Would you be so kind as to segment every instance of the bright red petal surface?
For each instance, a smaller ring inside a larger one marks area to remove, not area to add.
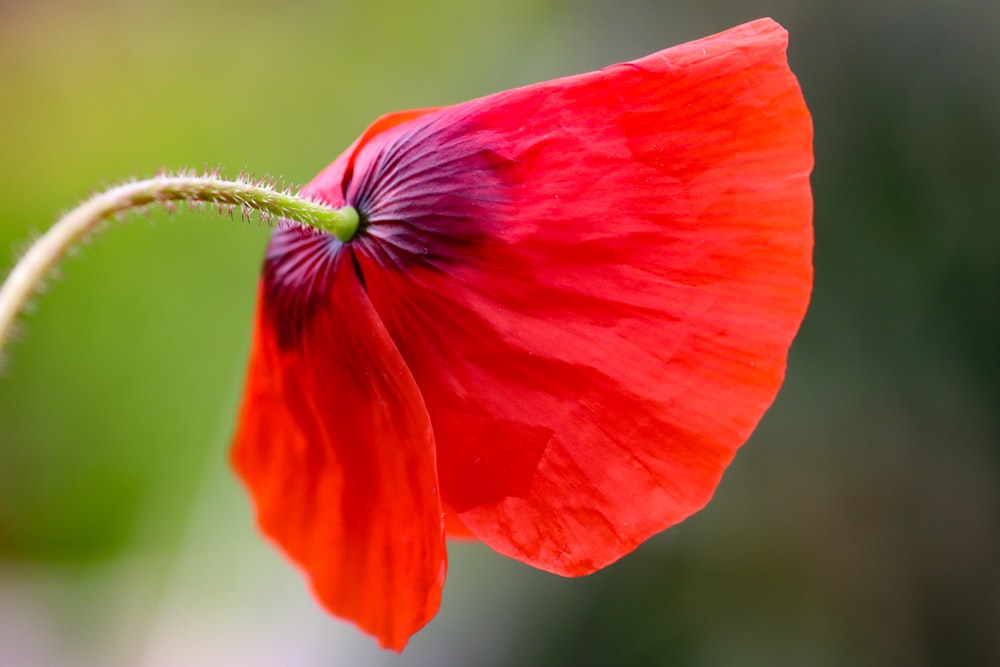
[[[585,574],[614,561],[651,536],[695,512],[709,500],[725,468],[774,398],[782,381],[788,349],[807,307],[811,286],[811,121],[785,57],[786,33],[767,19],[591,74],[509,91],[418,117],[370,134],[352,152],[352,173],[331,168],[310,185],[310,193],[335,203],[345,196],[371,223],[353,244],[373,304],[418,384],[434,425],[443,507],[490,547],[538,567],[567,575]]]
[[[287,226],[276,234],[262,284],[248,382],[233,454],[234,464],[255,498],[260,526],[305,570],[319,599],[335,614],[351,620],[379,639],[383,646],[401,650],[409,638],[437,612],[445,576],[446,558],[431,425],[418,388],[358,280],[347,248],[327,257],[327,288],[296,294],[296,284],[284,284],[283,252],[321,241],[312,233]],[[322,246],[305,258],[322,257]]]

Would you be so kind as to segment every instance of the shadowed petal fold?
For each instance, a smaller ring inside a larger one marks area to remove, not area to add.
[[[399,650],[437,611],[445,575],[446,559],[431,423],[413,378],[366,295],[353,266],[350,250],[329,238],[285,224],[272,241],[262,283],[246,392],[233,454],[234,464],[254,497],[260,525],[307,573],[317,595],[333,613],[351,620],[378,638],[383,646]]]

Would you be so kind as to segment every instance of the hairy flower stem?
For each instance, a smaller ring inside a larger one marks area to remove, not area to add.
[[[243,214],[255,210],[266,220],[285,218],[335,235],[342,241],[350,240],[357,230],[359,222],[357,211],[350,207],[334,209],[274,188],[268,185],[243,181],[230,181],[208,176],[163,176],[121,185],[98,194],[64,216],[33,244],[14,267],[0,288],[0,354],[8,341],[16,319],[47,274],[70,249],[103,221],[120,213],[150,205],[181,201],[192,203],[212,203],[220,206],[220,211],[238,206]]]

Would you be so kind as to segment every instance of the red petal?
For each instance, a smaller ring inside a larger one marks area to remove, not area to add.
[[[438,110],[436,107],[388,113],[376,119],[357,140],[352,143],[338,158],[315,177],[302,191],[302,195],[315,197],[332,207],[340,207],[344,205],[343,186],[345,179],[349,179],[353,172],[358,148],[364,145],[374,137],[394,127]]]
[[[419,390],[357,279],[348,249],[331,260],[330,287],[309,310],[289,308],[281,300],[286,285],[276,286],[268,273],[262,283],[247,387],[233,454],[234,464],[255,498],[260,526],[307,572],[316,594],[333,613],[351,620],[378,638],[384,647],[398,649],[437,612],[445,576],[446,560],[432,430]],[[276,235],[295,234],[295,228],[285,228]],[[289,329],[288,318],[298,321]]]
[[[371,136],[359,149],[347,196],[372,223],[354,244],[371,298],[420,387],[435,429],[443,501],[475,535],[502,553],[562,575],[582,575],[615,560],[652,535],[685,518],[708,502],[724,469],[778,393],[789,345],[804,315],[811,288],[811,121],[785,57],[786,34],[775,22],[762,20],[624,65],[475,100],[403,123]]]
[[[444,523],[446,532],[448,537],[464,540],[474,540],[475,536],[454,512],[446,510],[444,516]]]

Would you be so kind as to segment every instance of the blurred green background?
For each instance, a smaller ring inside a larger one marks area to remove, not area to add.
[[[1000,84],[1000,6],[995,2],[812,0],[792,1],[511,0],[215,2],[12,0],[0,3],[0,245],[12,260],[25,241],[96,188],[162,167],[244,169],[304,184],[382,112],[443,104],[639,56],[761,16],[774,16],[791,32],[790,58],[815,117],[816,285],[813,305],[794,348],[786,387],[705,511],[597,575],[572,581],[540,573],[472,544],[454,545],[442,612],[400,655],[381,653],[370,639],[319,611],[295,572],[254,531],[248,501],[227,466],[226,451],[247,353],[254,284],[268,230],[205,215],[150,213],[110,229],[65,263],[27,318],[0,375],[0,666],[352,665],[1000,665]]]

